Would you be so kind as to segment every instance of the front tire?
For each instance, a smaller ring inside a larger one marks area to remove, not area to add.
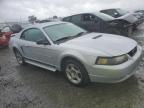
[[[67,60],[66,60],[64,64],[64,69],[65,75],[68,81],[74,85],[78,86],[82,86],[87,85],[89,81],[89,77],[87,72],[83,65],[79,62],[75,60],[71,59]]]
[[[24,65],[25,63],[25,61],[23,57],[20,52],[16,49],[15,48],[14,53],[17,61],[20,65]]]

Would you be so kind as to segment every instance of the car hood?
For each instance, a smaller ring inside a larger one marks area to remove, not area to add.
[[[131,23],[134,23],[138,21],[138,20],[132,13],[128,13],[128,14],[122,16],[115,19],[122,19],[127,21]]]
[[[98,33],[90,33],[86,35],[84,35],[82,36],[65,42],[60,45],[67,47],[68,47],[72,49],[76,49],[88,51],[88,52],[91,51],[96,52],[94,53],[101,52],[106,55],[112,56],[116,56],[125,54],[129,52],[137,45],[136,41],[133,40],[126,37],[119,36],[110,34]]]

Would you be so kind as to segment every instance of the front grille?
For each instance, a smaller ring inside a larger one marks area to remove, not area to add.
[[[136,54],[137,50],[137,47],[136,47],[127,54],[132,57]]]

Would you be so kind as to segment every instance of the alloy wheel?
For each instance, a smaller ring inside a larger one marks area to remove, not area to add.
[[[75,84],[79,84],[82,80],[82,75],[79,67],[74,64],[70,63],[72,64],[68,64],[66,67],[66,71],[65,69],[67,77],[69,80],[70,81]]]
[[[21,64],[23,64],[23,58],[19,51],[15,51],[15,55],[18,63]]]

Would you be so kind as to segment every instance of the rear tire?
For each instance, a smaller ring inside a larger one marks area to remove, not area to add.
[[[16,49],[15,48],[14,53],[17,61],[20,65],[24,65],[25,63],[25,61],[23,57],[20,52]]]
[[[65,61],[63,65],[64,67],[63,72],[64,70],[65,76],[70,83],[76,86],[83,86],[87,85],[89,81],[89,77],[87,72],[83,65],[79,62],[77,60],[71,59],[69,59]]]

